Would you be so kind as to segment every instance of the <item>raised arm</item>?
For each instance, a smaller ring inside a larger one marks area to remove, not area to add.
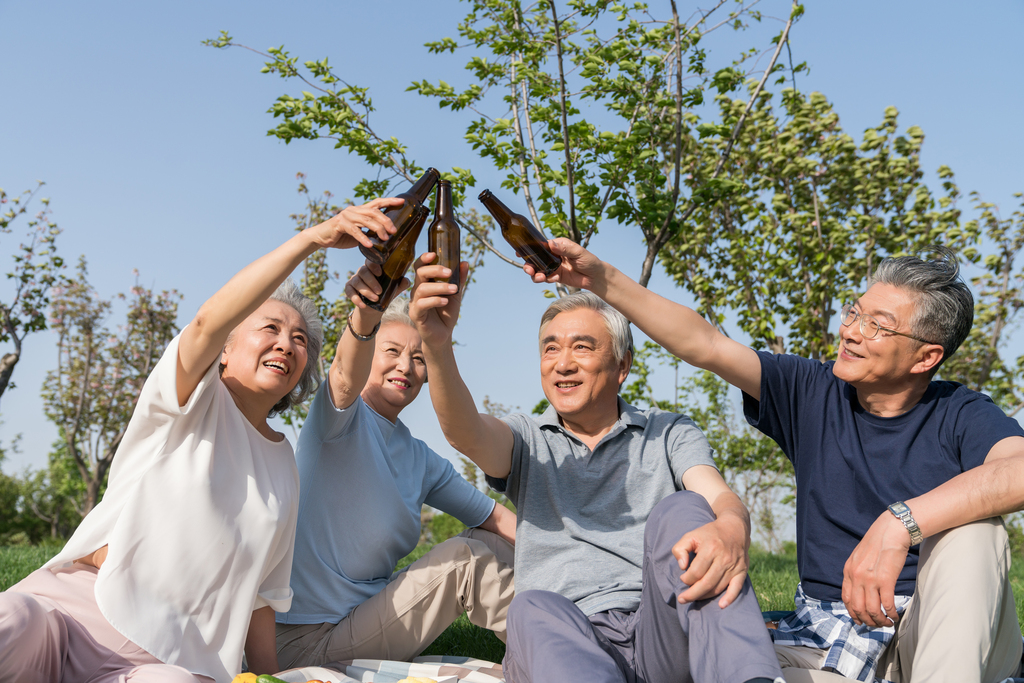
[[[576,243],[564,238],[549,241],[550,248],[563,259],[562,266],[547,280],[527,265],[524,270],[537,282],[557,282],[590,290],[615,308],[653,340],[679,358],[693,366],[708,370],[759,400],[761,372],[760,361],[755,351],[725,336],[692,309],[669,300],[640,285],[609,264],[602,261]]]
[[[354,306],[340,339],[329,373],[329,385],[333,404],[340,409],[348,408],[361,393],[369,376],[375,348],[375,335],[383,315],[383,311],[376,311],[365,304],[361,295],[372,301],[379,299],[382,289],[375,276],[381,273],[380,265],[366,262],[353,276],[346,285],[345,292]]]
[[[434,254],[428,252],[415,262],[416,275],[412,290],[409,313],[423,341],[429,381],[430,396],[442,430],[449,443],[479,466],[487,475],[497,478],[506,478],[511,471],[513,440],[511,429],[505,424],[492,416],[478,412],[473,398],[459,373],[452,346],[452,332],[457,321],[461,302],[461,293],[455,293],[456,287],[445,282],[429,282],[429,278],[447,278],[452,273],[449,269],[436,265],[430,265],[435,259]],[[467,265],[462,263],[461,283],[466,281]]]
[[[381,198],[357,207],[349,207],[327,221],[302,231],[274,250],[245,267],[200,307],[195,317],[182,333],[178,351],[177,392],[180,405],[184,405],[211,364],[218,360],[228,336],[235,327],[260,306],[298,265],[318,248],[330,247],[344,249],[359,245],[370,246],[370,241],[362,232],[362,228],[369,228],[383,240],[396,231],[391,222],[379,209],[402,204],[403,199]]]

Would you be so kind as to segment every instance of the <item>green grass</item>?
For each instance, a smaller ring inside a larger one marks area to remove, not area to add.
[[[793,609],[793,597],[798,580],[795,553],[775,555],[756,550],[751,551],[750,575],[762,611],[789,610]],[[501,662],[506,647],[490,632],[475,626],[463,615],[424,651],[423,655],[444,655],[474,657],[494,662]],[[5,590],[44,563],[60,549],[54,546],[17,546],[13,547],[0,547],[0,590]],[[1024,558],[1016,557],[1009,575],[1016,599],[1018,618],[1024,621]],[[422,545],[398,564],[399,569],[406,566],[426,553],[430,546]]]

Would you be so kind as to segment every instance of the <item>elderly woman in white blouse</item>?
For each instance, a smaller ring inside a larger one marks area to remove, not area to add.
[[[106,494],[54,559],[0,596],[0,682],[229,681],[239,671],[244,647],[251,672],[271,673],[277,670],[274,613],[288,611],[292,595],[289,584],[298,500],[298,479],[291,445],[268,424],[268,417],[307,397],[318,385],[322,329],[314,307],[286,277],[317,248],[369,245],[363,227],[385,240],[395,228],[379,209],[401,204],[401,199],[379,199],[358,207],[349,207],[330,220],[303,231],[242,270],[202,306],[193,320],[171,343],[146,383],[113,465]]]

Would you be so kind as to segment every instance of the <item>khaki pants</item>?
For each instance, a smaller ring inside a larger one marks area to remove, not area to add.
[[[1022,642],[1012,589],[1009,582],[1010,554],[1008,540],[1001,519],[992,518],[949,530],[925,540],[922,547],[915,595],[898,625],[896,636],[881,656],[875,676],[900,683],[995,683],[1020,673]],[[776,652],[788,683],[848,681],[844,676],[819,670],[827,652],[813,648],[776,645]]]
[[[330,662],[364,658],[406,661],[419,654],[465,611],[472,624],[491,630],[504,642],[506,614],[514,593],[513,569],[514,547],[495,534],[479,529],[469,529],[461,535],[439,544],[397,576],[380,592],[357,607],[338,624],[277,625],[277,644],[279,664],[282,670],[302,666],[319,666]]]

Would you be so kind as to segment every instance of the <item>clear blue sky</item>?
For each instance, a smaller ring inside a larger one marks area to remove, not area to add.
[[[441,58],[427,55],[423,42],[452,35],[467,6],[456,1],[325,2],[15,2],[0,0],[0,185],[12,195],[45,179],[55,218],[64,229],[58,248],[70,263],[83,253],[88,257],[92,282],[105,297],[130,288],[136,267],[145,285],[182,291],[181,324],[235,271],[289,237],[289,214],[301,209],[294,174],[305,171],[311,190],[329,189],[343,199],[366,169],[326,142],[282,143],[264,134],[273,122],[266,110],[276,96],[298,88],[259,73],[260,58],[242,50],[219,51],[199,45],[225,28],[240,42],[259,48],[284,44],[303,60],[327,56],[347,80],[371,87],[379,109],[373,124],[407,143],[423,165],[472,167],[482,188],[497,185],[498,177],[461,141],[466,119],[436,111],[434,104],[404,91],[409,82],[426,78],[461,83],[465,54]],[[845,128],[854,136],[879,121],[886,105],[900,108],[902,126],[919,125],[925,130],[924,167],[952,166],[963,191],[975,189],[1010,213],[1013,192],[1024,190],[1024,116],[1024,3],[1008,0],[978,3],[865,1],[812,3],[792,34],[793,59],[810,63],[812,73],[797,78],[801,90],[821,90],[833,101]],[[547,302],[523,275],[492,258],[468,297],[457,336],[459,357],[474,395],[529,410],[542,395],[537,378],[535,323]],[[12,454],[2,468],[8,472],[42,466],[57,431],[43,418],[39,391],[45,371],[55,364],[54,337],[39,333],[28,340],[11,389],[0,403],[0,442],[22,433],[22,454]],[[615,227],[594,239],[592,248],[632,275],[638,274],[643,254],[636,230]],[[425,395],[402,415],[414,433],[449,455]],[[688,299],[659,272],[650,285],[658,292],[684,302]],[[0,243],[0,267],[8,271],[14,241],[6,236]],[[359,264],[353,252],[334,256],[335,269],[345,271]],[[765,14],[785,15],[789,3],[763,0]],[[754,44],[750,33],[735,45]]]

